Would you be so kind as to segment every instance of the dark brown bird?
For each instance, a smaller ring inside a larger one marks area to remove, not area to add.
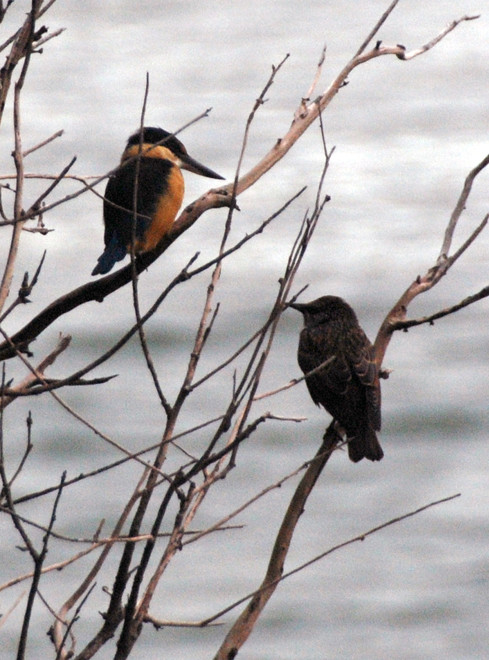
[[[384,455],[375,432],[381,428],[381,396],[378,369],[375,360],[375,350],[360,326],[354,311],[344,300],[335,296],[324,296],[308,303],[292,303],[288,305],[303,314],[305,326],[301,332],[298,351],[298,363],[305,375],[330,358],[334,359],[318,372],[306,378],[306,383],[313,401],[327,410],[343,429],[347,436],[349,457],[354,463],[364,458],[374,461],[381,460]]]

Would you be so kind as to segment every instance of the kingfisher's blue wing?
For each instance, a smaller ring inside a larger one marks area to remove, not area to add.
[[[107,273],[114,265],[118,261],[122,260],[126,254],[131,242],[134,219],[134,198],[136,176],[138,181],[137,190],[137,201],[136,238],[141,241],[150,226],[160,199],[166,193],[168,186],[168,174],[173,164],[168,160],[147,157],[139,160],[132,160],[122,164],[119,170],[109,178],[104,195],[104,216],[105,230],[104,235],[105,249],[91,275]]]

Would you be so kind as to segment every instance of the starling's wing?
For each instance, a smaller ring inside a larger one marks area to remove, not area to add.
[[[375,349],[359,326],[357,331],[352,337],[353,342],[350,353],[352,370],[360,382],[365,388],[365,392],[367,412],[368,419],[373,429],[380,430],[381,426],[381,397],[380,384],[377,365],[375,359]]]
[[[298,360],[301,370],[306,374],[315,369],[328,360],[333,359],[324,368],[306,379],[306,383],[313,400],[317,405],[321,404],[333,414],[331,407],[331,399],[335,400],[346,392],[352,377],[350,367],[342,354],[335,350],[334,338],[330,336],[326,325],[313,328],[304,328],[301,333],[299,345]]]
[[[138,160],[132,160],[122,165],[116,173],[109,178],[105,192],[104,207],[104,216],[105,228],[104,241],[107,246],[115,235],[119,243],[127,248],[131,241],[134,218],[134,196],[136,176],[138,181],[137,192],[137,208],[136,237],[141,240],[150,224],[160,198],[166,191],[168,174],[173,164],[169,161],[157,158],[140,158],[138,167]]]

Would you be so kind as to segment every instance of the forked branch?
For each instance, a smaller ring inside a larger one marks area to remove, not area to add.
[[[472,169],[466,178],[461,192],[447,225],[439,255],[436,264],[427,270],[424,276],[418,276],[404,292],[385,318],[376,337],[375,344],[377,364],[381,367],[384,356],[394,331],[407,328],[424,323],[431,323],[436,319],[455,312],[489,295],[489,287],[485,287],[476,294],[468,296],[462,301],[450,307],[418,320],[406,320],[408,306],[415,297],[433,288],[442,278],[459,258],[473,243],[486,226],[489,219],[489,214],[485,216],[478,226],[474,229],[468,238],[450,256],[450,252],[454,232],[464,210],[475,179],[489,163],[489,154],[477,166]]]

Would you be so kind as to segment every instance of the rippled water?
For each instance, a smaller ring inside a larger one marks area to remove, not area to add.
[[[239,658],[269,660],[479,658],[487,654],[488,531],[487,421],[488,364],[487,303],[483,301],[453,316],[393,337],[384,365],[393,372],[383,386],[382,463],[354,465],[339,453],[326,468],[303,514],[286,566],[287,571],[335,545],[434,500],[459,493],[463,496],[388,528],[309,567],[281,584]],[[146,122],[174,130],[212,106],[211,117],[187,130],[182,138],[192,155],[230,179],[233,175],[245,121],[274,64],[291,53],[253,124],[244,167],[252,166],[288,128],[296,106],[309,87],[324,42],[328,51],[319,91],[354,52],[387,3],[346,1],[166,3],[158,2],[58,2],[45,23],[68,29],[38,56],[24,96],[24,143],[33,144],[63,127],[64,137],[28,159],[28,171],[57,172],[76,154],[76,174],[102,174],[116,164],[126,138],[138,125],[147,70],[151,78]],[[308,283],[307,300],[327,292],[346,297],[372,340],[383,317],[401,292],[436,260],[445,226],[467,173],[487,152],[487,17],[460,26],[433,51],[408,63],[384,57],[354,72],[324,116],[328,144],[337,146],[325,186],[331,198],[296,281],[296,290]],[[298,225],[313,200],[323,158],[318,128],[313,127],[277,167],[240,198],[231,238],[238,240],[307,183],[308,191],[268,230],[226,263],[216,297],[223,305],[199,368],[202,375],[240,345],[265,317]],[[151,611],[161,618],[201,620],[259,585],[276,530],[295,486],[291,481],[243,513],[236,522],[246,527],[192,545],[178,556],[162,582]],[[256,408],[271,408],[276,414],[308,416],[300,426],[268,422],[242,450],[238,466],[208,499],[195,523],[199,527],[213,522],[314,455],[327,419],[299,386]],[[45,247],[49,255],[32,303],[16,313],[7,326],[12,332],[59,295],[86,282],[102,247],[101,204],[97,197],[86,195],[46,216],[53,234],[24,237],[19,273],[33,271]],[[72,476],[120,457],[45,397],[12,405],[5,415],[5,452],[11,466],[24,449],[26,410],[33,410],[35,447],[16,494],[55,483],[64,469]],[[123,445],[134,450],[159,440],[163,419],[135,340],[96,373],[119,376],[96,391],[83,388],[62,393],[68,403]],[[134,322],[129,288],[99,304],[91,303],[56,321],[33,346],[38,358],[53,347],[59,331],[73,334],[72,349],[58,361],[52,375],[64,376],[98,355]],[[157,369],[171,400],[184,371],[208,281],[205,274],[179,287],[147,327]],[[109,529],[138,473],[127,467],[66,494],[58,516],[59,532],[90,535],[103,516]],[[201,262],[216,254],[226,212],[217,210],[200,219],[140,280],[144,308],[198,249]],[[378,36],[386,43],[403,43],[409,50],[427,41],[452,19],[484,7],[453,0],[429,3],[415,1],[402,3]],[[234,615],[228,614],[223,628],[145,630],[133,658],[211,658]],[[411,306],[414,317],[451,305],[487,284],[487,238],[484,234],[438,287]],[[301,320],[292,311],[284,315],[261,389],[273,388],[298,375],[295,352]],[[195,394],[180,423],[186,429],[221,410],[233,387],[231,370]],[[487,212],[487,173],[477,183],[454,241],[457,247]],[[2,582],[31,568],[26,555],[12,548],[11,522],[2,516]],[[90,564],[43,578],[40,590],[58,607]],[[79,648],[98,623],[107,602],[101,588],[111,580],[102,575],[79,624]],[[50,657],[46,612],[38,606],[28,658]],[[2,630],[2,657],[13,657],[19,621],[13,615]],[[186,176],[188,201],[207,189],[207,180]],[[22,512],[35,520],[47,520],[48,504],[37,501]],[[0,161],[2,171],[11,171],[7,115]],[[49,563],[68,557],[74,549],[68,544],[51,549]],[[1,612],[9,609],[19,591],[1,594]],[[190,451],[206,438],[203,432],[185,444]],[[7,366],[10,377],[23,372],[12,360]],[[103,488],[104,511],[93,510],[100,497]],[[99,657],[113,657],[109,647]]]

